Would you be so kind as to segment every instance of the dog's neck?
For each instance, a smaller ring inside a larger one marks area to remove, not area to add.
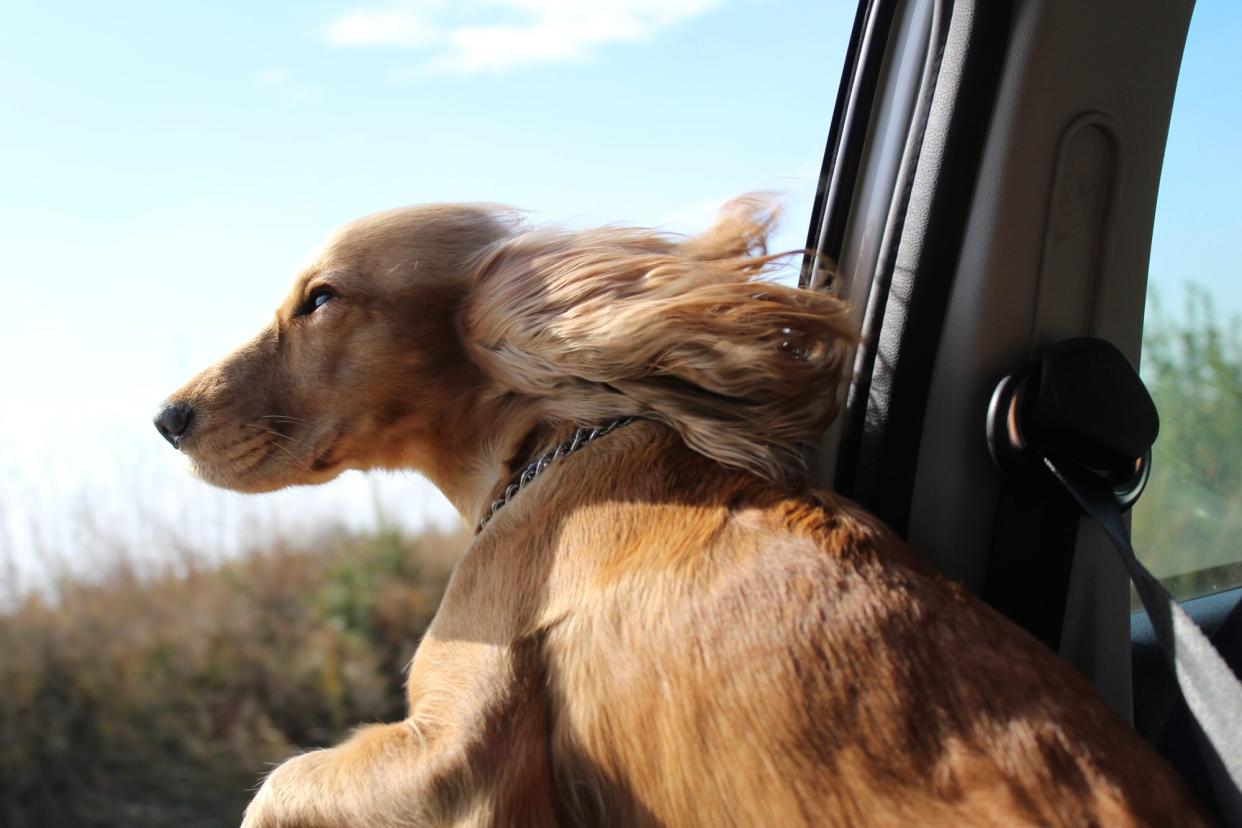
[[[475,451],[458,453],[459,462],[455,466],[443,461],[438,464],[439,473],[428,469],[427,474],[453,504],[468,526],[480,531],[493,514],[543,471],[543,467],[630,422],[633,418],[612,418],[593,428],[578,428],[572,423],[550,423],[540,419],[526,419],[507,428],[501,428],[487,439],[477,441]]]
[[[403,465],[418,470],[427,476],[454,506],[468,527],[475,527],[496,496],[529,459],[556,442],[564,429],[548,424],[536,406],[523,403],[510,397],[481,401],[477,399],[460,411],[446,412],[435,420],[446,424],[445,428],[412,441]]]
[[[545,470],[567,456],[584,448],[591,443],[634,421],[634,417],[613,418],[596,426],[575,428],[571,436],[545,449],[534,448],[546,444],[546,439],[540,439],[540,434],[557,433],[549,426],[538,426],[523,442],[521,451],[515,461],[510,462],[511,476],[502,489],[495,490],[495,497],[477,525],[476,532],[481,532],[494,515],[543,474]]]
[[[405,440],[399,467],[418,470],[428,477],[454,506],[468,527],[477,528],[484,517],[491,514],[493,504],[515,480],[516,476],[542,455],[570,439],[578,429],[574,423],[561,421],[558,416],[561,406],[502,389],[484,388],[476,392],[447,400],[436,416],[419,419],[440,424],[429,429],[420,428]],[[626,416],[618,412],[600,412],[602,416],[591,424],[602,429]]]
[[[472,497],[469,512],[461,512],[468,526],[476,528],[491,514],[496,500],[524,469],[543,454],[569,438],[575,431],[574,425],[566,423],[554,424],[539,419],[510,431],[509,439],[497,440],[483,465],[482,483],[479,490],[483,498]]]
[[[540,422],[530,429],[523,439],[519,442],[514,453],[506,463],[509,478],[515,476],[550,445],[554,444],[558,441],[560,433],[568,430],[569,426],[563,426],[558,429],[547,423]]]

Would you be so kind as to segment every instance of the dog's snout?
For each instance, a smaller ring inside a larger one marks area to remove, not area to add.
[[[194,415],[193,409],[187,403],[178,402],[163,406],[154,418],[154,425],[161,435],[175,448],[179,447],[192,422]]]

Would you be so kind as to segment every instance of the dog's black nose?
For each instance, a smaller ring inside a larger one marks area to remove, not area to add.
[[[188,430],[193,419],[194,411],[188,404],[178,402],[163,407],[154,418],[154,424],[159,432],[173,447],[177,448]]]

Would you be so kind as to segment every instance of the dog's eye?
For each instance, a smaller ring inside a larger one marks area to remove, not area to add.
[[[331,288],[325,287],[320,287],[311,292],[298,311],[298,315],[309,315],[335,297],[335,293]]]

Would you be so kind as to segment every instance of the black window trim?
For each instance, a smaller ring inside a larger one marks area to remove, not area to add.
[[[927,397],[947,303],[1009,39],[1012,0],[935,0],[928,56],[894,196],[895,205],[868,296],[858,360],[845,408],[833,488],[859,501],[903,536],[907,532]],[[899,4],[896,0],[863,0],[855,22],[812,215],[808,248],[830,264],[839,260],[888,41]],[[946,110],[936,94],[950,96],[946,123],[936,125],[944,136],[931,159],[922,149],[928,126]],[[960,83],[941,88],[941,69],[948,52],[961,61]],[[927,219],[916,228],[906,228],[905,217],[912,197],[925,205]],[[823,288],[810,255],[803,262],[801,286]],[[924,164],[934,168],[926,183],[919,176]],[[953,169],[953,176],[934,175],[938,169]]]
[[[840,81],[808,230],[807,253],[803,261],[799,284],[802,288],[822,288],[827,286],[817,281],[816,261],[835,264],[839,259],[871,117],[888,41],[899,0],[861,0],[854,24]]]

